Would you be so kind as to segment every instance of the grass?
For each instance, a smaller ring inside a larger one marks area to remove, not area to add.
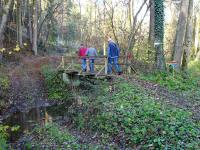
[[[117,80],[111,83],[99,80],[86,80],[79,85],[76,95],[77,93],[81,98],[81,104],[74,103],[68,110],[68,116],[72,118],[75,127],[80,130],[96,132],[99,134],[103,145],[113,141],[119,145],[119,147],[123,147],[149,149],[200,149],[200,143],[199,139],[200,133],[200,123],[191,119],[191,113],[168,105],[157,102],[154,98],[150,96],[141,88],[136,85],[133,85],[123,80]],[[67,94],[63,97],[66,97],[73,90],[64,93],[65,89],[62,89],[61,93]],[[177,86],[171,83],[168,86],[175,90]],[[185,84],[181,90],[184,90],[190,88]],[[189,86],[196,86],[195,83],[188,82]],[[163,84],[170,80],[167,75],[165,76],[166,80]],[[53,86],[62,86],[62,81]],[[183,79],[181,78],[176,82],[178,83]],[[182,86],[181,83],[177,85]],[[52,74],[48,75],[52,77]]]

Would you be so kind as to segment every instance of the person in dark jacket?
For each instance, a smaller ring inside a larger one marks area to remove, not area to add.
[[[86,57],[85,59],[87,48],[82,44],[81,43],[79,50],[79,56],[81,57],[82,65],[81,64],[82,68],[82,71],[85,72],[86,72],[87,68]]]
[[[118,61],[120,53],[120,50],[117,44],[110,38],[108,38],[108,47],[107,51],[108,59],[108,69],[107,73],[110,74],[112,73],[112,67],[114,64],[115,69],[118,74],[121,74],[121,70],[119,64],[118,66]]]

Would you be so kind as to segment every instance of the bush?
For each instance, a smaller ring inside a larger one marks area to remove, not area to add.
[[[42,69],[42,73],[45,78],[45,84],[48,90],[48,95],[49,99],[56,100],[64,100],[69,99],[70,96],[71,98],[71,93],[68,92],[68,88],[67,84],[63,82],[62,77],[62,72],[58,72],[50,67],[51,66],[43,66]]]

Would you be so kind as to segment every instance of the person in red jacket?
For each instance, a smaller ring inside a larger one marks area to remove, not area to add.
[[[87,68],[86,58],[83,56],[87,56],[86,55],[87,48],[82,44],[81,43],[79,50],[79,56],[81,57],[82,65],[81,64],[82,68],[82,71],[85,72],[86,72]]]

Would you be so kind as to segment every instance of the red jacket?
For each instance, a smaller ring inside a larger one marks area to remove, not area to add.
[[[80,47],[79,51],[79,55],[80,57],[85,56],[86,56],[86,54],[87,48],[85,47]]]

